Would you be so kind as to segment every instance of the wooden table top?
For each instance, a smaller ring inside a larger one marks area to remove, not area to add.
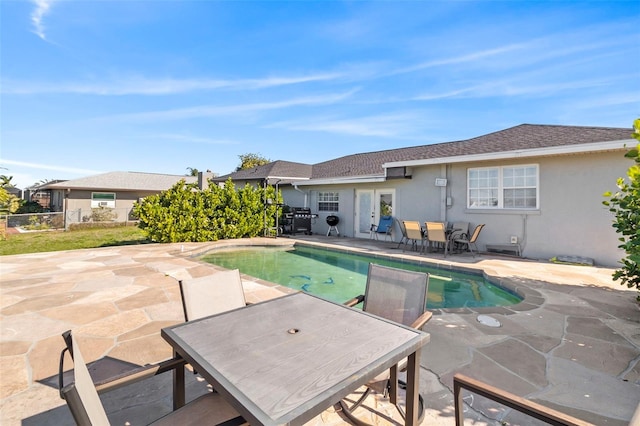
[[[189,362],[252,424],[301,424],[316,416],[378,374],[417,350],[429,341],[429,334],[303,293],[296,293],[225,313],[163,329],[162,336]]]

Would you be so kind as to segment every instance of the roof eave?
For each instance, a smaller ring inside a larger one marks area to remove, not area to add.
[[[307,181],[294,183],[295,186],[302,186],[325,185],[353,184],[358,183],[366,183],[383,182],[386,180],[385,176],[377,175],[367,175],[369,176],[349,177],[332,178],[320,179],[311,179]]]
[[[425,159],[401,161],[384,163],[382,168],[403,167],[471,162],[536,157],[583,153],[608,151],[625,149],[636,145],[637,141],[633,139],[612,141],[582,144],[557,146],[541,148],[524,149],[509,151],[465,155]]]

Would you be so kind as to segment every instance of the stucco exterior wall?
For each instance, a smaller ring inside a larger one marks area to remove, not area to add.
[[[144,191],[138,191],[134,192],[128,191],[112,191],[108,190],[100,191],[76,190],[73,189],[66,194],[66,191],[57,191],[67,196],[66,201],[66,208],[68,220],[72,222],[81,222],[92,214],[91,200],[92,192],[114,192],[116,195],[115,207],[113,211],[117,216],[113,220],[123,222],[131,219],[129,215],[134,203],[140,199],[150,195],[156,194],[156,192]],[[56,206],[57,211],[62,211],[65,206]]]
[[[616,266],[625,253],[618,248],[618,236],[612,226],[613,216],[602,204],[604,191],[615,191],[617,177],[626,176],[626,171],[632,162],[624,157],[624,151],[559,156],[414,167],[411,179],[394,179],[383,182],[343,185],[308,186],[301,188],[309,193],[309,208],[320,216],[312,226],[312,232],[326,234],[328,227],[324,219],[332,212],[319,212],[317,194],[321,191],[338,191],[340,195],[339,226],[341,235],[354,237],[355,194],[357,189],[395,188],[394,216],[400,220],[435,221],[470,221],[470,229],[482,223],[486,224],[478,240],[479,250],[486,250],[486,244],[508,244],[512,235],[518,238],[524,258],[548,259],[558,255],[582,256],[594,259],[597,265]],[[514,165],[536,163],[539,167],[539,209],[531,210],[484,209],[484,210],[467,209],[467,168]],[[436,178],[447,178],[447,187],[439,187],[435,185]],[[393,240],[400,241],[400,233],[396,226]]]
[[[327,234],[329,227],[326,222],[326,217],[330,215],[335,215],[339,217],[340,221],[338,227],[341,236],[349,237],[353,237],[355,204],[354,206],[355,194],[354,186],[340,185],[326,185],[328,186],[301,187],[300,189],[307,193],[309,202],[307,207],[310,207],[312,213],[318,214],[317,218],[312,220],[312,232],[315,234]],[[339,208],[337,212],[318,211],[318,193],[323,191],[339,193]]]
[[[615,183],[618,177],[624,176],[631,162],[619,152],[549,157],[503,162],[491,162],[453,165],[450,169],[450,176],[448,190],[454,203],[447,209],[447,220],[452,221],[460,220],[469,221],[473,226],[482,223],[486,224],[478,241],[479,248],[483,251],[488,243],[508,243],[511,236],[517,236],[525,257],[547,259],[559,255],[579,256],[593,258],[598,265],[615,266],[625,253],[618,248],[618,236],[612,226],[613,216],[602,204],[604,192],[616,189]],[[518,164],[539,164],[539,210],[475,210],[466,208],[466,177],[468,168]]]

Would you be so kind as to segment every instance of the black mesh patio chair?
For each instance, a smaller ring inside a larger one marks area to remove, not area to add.
[[[476,244],[476,241],[479,235],[485,224],[481,224],[476,226],[473,232],[470,237],[468,235],[464,234],[460,237],[453,240],[456,243],[464,247],[465,245],[472,254],[474,258],[476,253],[478,252]],[[475,254],[474,252],[475,248]]]
[[[346,306],[354,306],[362,302],[364,311],[378,316],[420,330],[433,315],[426,308],[429,277],[429,273],[410,271],[379,265],[371,263],[369,267],[365,293],[346,302]],[[351,404],[343,399],[339,403],[345,416],[354,423],[360,425],[368,425],[354,414],[373,390],[388,396],[392,386],[390,370],[388,370],[373,379],[366,385],[367,389],[357,401]],[[424,404],[421,394],[419,400],[419,419],[422,419],[424,412]],[[398,364],[398,371],[406,370],[406,360]],[[391,401],[404,418],[405,414],[395,401]],[[398,381],[400,387],[407,386],[402,382]]]

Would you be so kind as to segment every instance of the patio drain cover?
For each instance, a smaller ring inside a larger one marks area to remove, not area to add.
[[[492,317],[485,315],[478,315],[477,320],[477,321],[486,326],[491,327],[497,328],[501,326],[501,323],[496,319]]]

